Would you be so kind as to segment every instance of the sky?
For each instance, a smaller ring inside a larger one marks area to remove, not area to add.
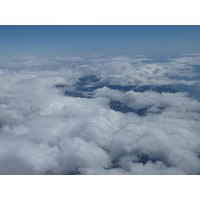
[[[194,26],[190,25],[186,26],[164,25],[151,25],[147,26],[141,25],[117,25],[119,26],[111,25],[84,25],[80,26],[76,25],[52,25],[48,26],[38,25],[30,26],[32,25],[20,25],[16,26],[10,25],[5,26],[1,24],[0,29],[0,56],[36,55],[78,55],[76,56],[98,54],[105,55],[127,55],[142,54],[150,56],[159,56],[195,53],[200,52],[200,42],[199,38],[200,32],[200,26]]]

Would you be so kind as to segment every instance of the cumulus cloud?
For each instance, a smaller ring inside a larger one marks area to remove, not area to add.
[[[22,57],[1,57],[0,68],[1,93],[0,98],[0,174],[139,174],[200,174],[200,103],[198,99],[191,98],[188,93],[177,91],[171,87],[175,85],[199,85],[198,74],[194,66],[198,63],[199,55],[181,57],[165,63],[155,63],[150,59],[144,56],[128,56],[108,57],[94,55],[90,57],[34,57],[30,56]]]
[[[174,62],[179,63],[183,63],[191,65],[200,65],[200,54],[184,54],[186,55],[181,55],[183,56],[178,58],[172,59],[170,59]]]

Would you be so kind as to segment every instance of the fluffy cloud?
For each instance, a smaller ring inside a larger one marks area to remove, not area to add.
[[[155,63],[144,56],[135,56],[105,57],[96,55],[88,57],[2,57],[0,64],[0,88],[1,92],[0,97],[0,174],[200,174],[200,137],[199,133],[200,127],[199,123],[200,117],[200,104],[199,100],[192,98],[186,93],[176,91],[170,88],[172,84],[194,85],[199,84],[198,75],[193,65],[198,63],[198,55],[178,58],[165,63]]]
[[[173,62],[178,63],[184,64],[195,65],[200,65],[200,54],[191,54],[187,55],[188,54],[184,55],[181,55],[183,56],[175,59],[171,59]]]

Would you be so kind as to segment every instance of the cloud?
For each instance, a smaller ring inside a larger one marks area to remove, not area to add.
[[[0,97],[0,174],[200,174],[200,138],[199,134],[200,106],[199,100],[190,97],[188,93],[177,91],[170,87],[174,84],[193,85],[199,84],[198,74],[192,65],[198,62],[198,54],[186,59],[182,57],[163,63],[145,63],[151,59],[144,56],[134,56],[104,57],[97,54],[90,57],[2,57],[0,64],[0,88],[1,92]]]
[[[191,65],[200,65],[200,54],[196,54],[190,55],[191,54],[187,55],[183,55],[183,57],[175,58],[177,59],[170,59],[173,61],[177,63],[185,63]]]

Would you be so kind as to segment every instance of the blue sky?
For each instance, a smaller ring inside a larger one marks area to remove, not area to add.
[[[112,55],[125,55],[143,54],[151,56],[162,55],[170,55],[186,53],[196,53],[200,52],[200,42],[199,38],[200,32],[200,26],[153,26],[141,26],[131,25],[127,26],[123,25],[119,26],[72,26],[67,25],[57,26],[59,25],[51,26],[14,26],[0,26],[0,56],[36,55],[89,55],[93,54]]]

